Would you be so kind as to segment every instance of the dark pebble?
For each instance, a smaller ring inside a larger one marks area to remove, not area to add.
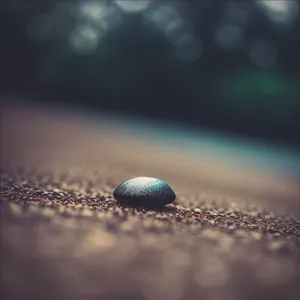
[[[154,178],[146,177],[137,177],[126,181],[120,184],[115,190],[113,194],[114,198],[118,201],[123,204],[131,205],[141,207],[162,207],[175,201],[176,196],[174,192],[167,183],[158,179]]]

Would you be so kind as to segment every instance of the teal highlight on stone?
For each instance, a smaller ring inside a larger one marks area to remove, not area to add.
[[[167,183],[161,180],[155,178],[147,177],[137,177],[126,181],[120,184],[115,190],[113,194],[114,198],[118,201],[123,204],[131,205],[141,207],[162,207],[175,201],[176,196],[174,192]]]

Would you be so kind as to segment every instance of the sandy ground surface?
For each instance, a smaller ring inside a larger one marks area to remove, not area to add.
[[[226,299],[230,300],[251,299],[300,299],[300,191],[297,178],[280,172],[273,172],[237,166],[222,162],[222,158],[198,154],[197,158],[169,147],[142,142],[138,139],[120,134],[116,128],[110,129],[102,120],[89,122],[82,119],[20,106],[1,105],[1,299],[147,299],[151,300],[168,299]],[[160,210],[152,210],[122,206],[113,199],[112,192],[120,182],[135,176],[147,176],[160,178],[169,183],[177,195],[176,203]]]

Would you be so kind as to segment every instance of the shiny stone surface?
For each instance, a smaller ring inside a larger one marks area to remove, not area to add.
[[[130,205],[148,207],[161,207],[171,203],[175,201],[176,196],[174,192],[167,183],[158,179],[149,177],[137,177],[126,181],[120,184],[115,190],[113,194],[114,198],[121,203]]]

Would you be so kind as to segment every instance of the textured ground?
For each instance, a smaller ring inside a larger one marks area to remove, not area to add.
[[[174,150],[121,135],[117,129],[112,130],[102,121],[90,121],[22,107],[2,106],[1,148],[1,299],[73,299],[209,299],[300,299],[300,194],[297,178],[283,174],[222,164],[222,158],[208,157],[196,158]],[[122,181],[134,176],[146,176],[157,177],[168,182],[177,194],[177,200],[175,204],[160,210],[147,210],[121,206],[112,197],[113,189]]]

